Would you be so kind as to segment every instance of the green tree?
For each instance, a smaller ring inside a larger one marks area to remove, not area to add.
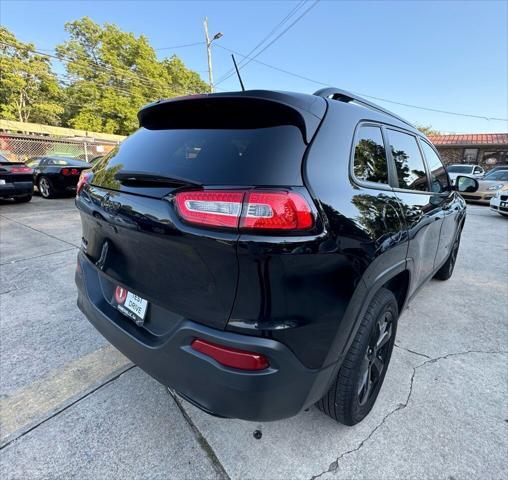
[[[416,126],[418,130],[422,132],[423,134],[427,136],[432,135],[439,135],[442,133],[431,126],[429,124],[428,126],[422,125],[417,124]]]
[[[198,74],[186,68],[183,62],[176,56],[160,61],[144,35],[137,37],[131,33],[121,31],[116,25],[110,24],[98,25],[89,18],[85,17],[79,20],[65,24],[65,28],[71,38],[57,47],[57,54],[66,66],[69,84],[66,90],[68,100],[64,116],[66,123],[75,128],[120,134],[130,134],[138,127],[137,112],[141,106],[156,99],[207,91],[207,84],[201,80]]]
[[[47,57],[34,52],[34,45],[17,40],[13,34],[4,27],[0,27],[0,117],[24,122],[28,121],[53,125],[59,125],[61,121],[60,116],[64,110],[61,103],[63,96],[62,90],[55,75],[51,70],[51,66]]]

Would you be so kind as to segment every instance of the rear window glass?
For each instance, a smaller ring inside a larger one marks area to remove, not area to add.
[[[97,163],[96,172],[102,171],[103,175],[95,175],[93,183],[100,185],[100,179],[118,173],[131,172],[157,174],[209,185],[301,185],[301,163],[305,150],[305,146],[300,129],[289,124],[270,127],[249,129],[175,129],[153,130],[141,128],[128,138],[106,157]]]
[[[62,166],[67,166],[71,163],[67,160],[65,159],[61,159],[51,158],[47,160],[47,165]]]
[[[356,178],[360,180],[384,184],[388,184],[388,171],[387,162],[383,139],[380,127],[370,126],[362,126],[359,130],[357,141],[355,148],[354,167],[354,173]]]

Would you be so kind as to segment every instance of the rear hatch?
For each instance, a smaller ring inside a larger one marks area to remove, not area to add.
[[[75,187],[77,184],[81,173],[91,167],[91,164],[81,160],[72,158],[62,157],[64,158],[52,157],[49,160],[48,166],[55,168],[61,174],[60,181],[62,186],[67,187]]]
[[[97,275],[105,302],[115,308],[115,290],[118,285],[149,301],[143,328],[161,336],[181,317],[219,328],[225,328],[234,302],[238,276],[237,245],[239,230],[227,226],[232,213],[227,211],[213,213],[224,219],[224,228],[185,221],[180,214],[175,196],[184,192],[219,191],[221,209],[232,206],[237,191],[244,191],[257,187],[302,186],[301,165],[307,145],[317,128],[326,104],[318,97],[311,97],[307,106],[298,98],[261,91],[242,94],[193,97],[151,104],[139,113],[141,128],[95,165],[83,188],[78,187],[77,205],[81,212],[83,231],[83,249],[89,259],[99,267]],[[208,203],[197,200],[199,209]]]
[[[33,173],[32,169],[28,167],[22,162],[18,162],[0,161],[0,183],[5,184],[17,182],[33,182]]]

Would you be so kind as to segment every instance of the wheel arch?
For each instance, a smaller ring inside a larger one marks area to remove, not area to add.
[[[405,258],[380,274],[373,281],[367,282],[362,278],[358,285],[347,309],[344,315],[342,324],[348,332],[347,338],[344,335],[339,335],[330,350],[325,365],[338,360],[339,364],[342,362],[352,343],[367,309],[375,294],[382,288],[387,288],[394,294],[397,300],[400,314],[407,304],[411,281],[411,274]],[[339,338],[343,339],[347,339],[340,341]]]
[[[397,299],[399,314],[402,312],[407,302],[410,282],[410,272],[408,269],[404,269],[404,270],[398,273],[383,284],[378,288],[385,288],[391,291]]]

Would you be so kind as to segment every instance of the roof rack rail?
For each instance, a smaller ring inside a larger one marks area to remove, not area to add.
[[[385,109],[351,92],[332,87],[326,87],[318,90],[313,94],[325,98],[330,98],[347,103],[354,102],[359,104],[365,107],[388,115],[414,128],[416,127],[410,122],[388,110]]]

